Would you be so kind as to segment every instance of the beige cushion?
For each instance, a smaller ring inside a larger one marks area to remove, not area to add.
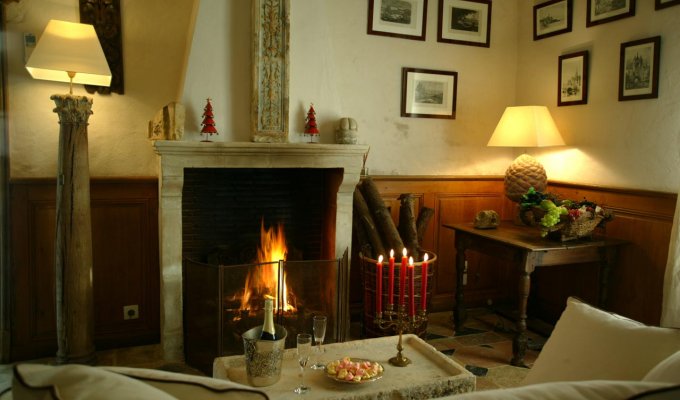
[[[267,395],[260,391],[231,381],[165,371],[149,369],[121,367],[101,367],[109,371],[114,372],[143,382],[179,399],[204,400],[214,399],[229,400],[259,400],[268,399]]]
[[[643,381],[669,382],[673,383],[680,384],[680,350],[679,350],[658,364],[653,368],[643,377]]]
[[[680,348],[680,329],[651,327],[624,317],[595,308],[575,298],[568,298],[566,309],[561,316],[533,366],[523,381],[522,385],[555,381],[572,381],[594,379],[640,380],[657,364]]]
[[[161,400],[175,398],[159,390],[146,384],[106,370],[87,366],[73,364],[60,366],[54,366],[34,364],[23,364],[14,366],[14,376],[12,388],[12,396],[16,399],[67,399],[71,400],[86,399],[99,399],[103,400],[114,399],[148,399]]]
[[[567,400],[583,399],[594,400],[625,400],[637,394],[668,387],[673,384],[657,382],[623,381],[599,380],[572,382],[555,382],[508,389],[497,389],[463,394],[442,398],[441,400]]]
[[[94,367],[74,364],[58,366],[31,364],[15,365],[12,395],[15,399],[147,399],[161,400],[165,399],[218,400],[268,400],[267,395],[258,390],[232,382],[205,377],[148,369],[120,367]]]

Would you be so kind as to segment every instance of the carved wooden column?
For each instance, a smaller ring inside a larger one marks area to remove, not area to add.
[[[253,27],[252,48],[252,69],[251,130],[252,142],[265,142],[284,143],[288,141],[288,118],[289,100],[288,95],[289,73],[289,20],[290,0],[252,0],[252,23]]]
[[[57,364],[78,363],[93,364],[95,360],[95,353],[93,341],[94,331],[94,320],[92,278],[92,247],[87,126],[93,101],[84,96],[62,95],[54,95],[50,98],[55,101],[56,107],[54,111],[58,114],[60,126],[56,206],[56,300],[58,349],[57,354]]]

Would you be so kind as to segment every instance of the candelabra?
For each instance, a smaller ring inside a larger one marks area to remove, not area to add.
[[[425,309],[421,309],[416,314],[408,315],[406,311],[406,305],[402,304],[398,305],[397,310],[394,310],[394,304],[387,304],[385,311],[376,313],[374,321],[379,328],[383,330],[393,330],[398,333],[397,355],[389,359],[390,364],[400,367],[405,367],[412,361],[403,355],[402,334],[405,331],[411,331],[416,329],[422,324],[427,321],[427,313]]]

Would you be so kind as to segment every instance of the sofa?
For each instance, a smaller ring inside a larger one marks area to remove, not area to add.
[[[576,298],[569,298],[566,308],[531,369],[519,387],[461,394],[440,398],[447,400],[537,400],[600,399],[604,400],[633,399],[661,400],[680,399],[680,329],[664,328],[648,326],[621,316],[595,308]],[[21,364],[14,367],[15,376],[11,392],[4,393],[0,399],[87,399],[184,399],[259,400],[269,398],[263,393],[253,388],[222,380],[156,370],[119,367],[93,367],[78,365],[51,366],[32,364]]]
[[[489,400],[493,399],[522,400],[600,399],[605,400],[630,399],[680,399],[680,329],[653,327],[594,307],[572,296],[567,301],[566,307],[535,362],[518,388],[499,389],[449,396],[442,399],[450,400]]]

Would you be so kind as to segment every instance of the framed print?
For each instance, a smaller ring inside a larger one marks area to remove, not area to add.
[[[635,15],[635,0],[587,0],[587,15],[586,26],[589,27],[600,24],[609,22],[628,17],[631,17]]]
[[[428,0],[369,0],[368,9],[368,34],[394,37],[424,41],[426,33],[427,4]]]
[[[534,40],[537,40],[553,36],[572,31],[573,0],[552,0],[534,6],[534,14],[533,19],[534,23],[533,36]]]
[[[583,51],[559,56],[558,77],[558,106],[563,106],[583,104],[587,104],[587,87],[588,81],[587,77],[589,57],[588,51]]]
[[[457,77],[457,72],[410,68],[404,67],[402,73],[401,117],[408,117],[435,118],[455,119],[456,107]]]
[[[655,9],[657,10],[677,5],[680,5],[680,0],[655,0]]]
[[[621,44],[620,55],[619,86],[619,101],[630,100],[654,98],[658,97],[659,64],[660,56],[660,36],[623,43]]]
[[[491,0],[439,0],[438,9],[438,42],[467,45],[485,47],[490,47],[491,9]]]

